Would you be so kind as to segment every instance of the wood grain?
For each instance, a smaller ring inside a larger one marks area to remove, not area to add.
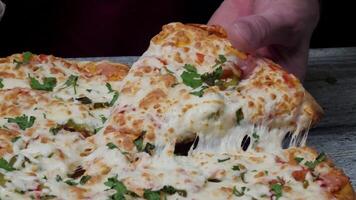
[[[334,161],[336,165],[344,170],[346,174],[350,177],[354,188],[356,188],[356,47],[354,48],[342,48],[316,49],[310,50],[309,59],[308,70],[304,84],[306,88],[316,99],[323,108],[325,112],[325,116],[319,124],[310,130],[308,141],[308,145],[317,149],[318,151],[327,153]],[[76,58],[74,59],[87,60],[101,60],[105,59],[123,63],[131,64],[139,57],[135,56],[128,57],[116,57]]]

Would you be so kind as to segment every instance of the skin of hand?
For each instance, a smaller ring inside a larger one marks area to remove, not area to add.
[[[225,0],[215,12],[208,23],[211,25],[219,25],[225,28],[229,38],[233,45],[240,50],[266,57],[271,59],[282,66],[291,73],[295,74],[298,78],[303,79],[306,71],[308,56],[308,51],[312,33],[318,22],[319,18],[319,0]],[[243,68],[244,74],[249,74],[254,69]]]

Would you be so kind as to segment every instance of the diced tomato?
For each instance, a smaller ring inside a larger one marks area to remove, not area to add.
[[[40,62],[47,62],[48,60],[48,55],[43,54],[40,54],[39,56],[38,54],[38,58]]]
[[[200,53],[196,53],[196,58],[197,58],[196,62],[200,64],[201,64],[205,61],[204,60],[205,55]]]
[[[282,76],[286,84],[291,88],[293,88],[295,86],[294,82],[292,78],[289,74],[285,73],[283,73],[283,76]]]
[[[292,172],[292,174],[293,178],[297,181],[302,182],[305,180],[306,174],[307,174],[309,170],[307,169],[303,169],[301,170],[297,170]]]

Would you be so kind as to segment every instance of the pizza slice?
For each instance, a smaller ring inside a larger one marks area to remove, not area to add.
[[[83,184],[89,180],[90,176],[85,175],[84,163],[81,159],[97,148],[91,138],[104,127],[107,120],[118,99],[118,89],[121,83],[121,79],[127,74],[128,67],[122,64],[105,61],[95,62],[83,61],[77,62],[51,56],[33,54],[26,52],[22,54],[17,54],[1,59],[0,70],[0,171],[0,199],[53,199],[60,196],[66,199],[79,199],[83,189],[74,187],[80,180]]]
[[[221,27],[172,23],[163,27],[162,31],[152,39],[150,47],[131,68],[129,72],[126,66],[108,62],[76,62],[50,56],[34,55],[26,52],[1,59],[0,90],[0,199],[146,199],[150,200],[171,199],[346,199],[356,199],[348,177],[343,172],[335,167],[325,154],[316,152],[304,146],[308,129],[320,119],[322,110],[297,79],[272,61],[241,52],[232,47]],[[292,138],[287,146],[282,145],[289,134]],[[191,142],[186,149],[181,150],[181,144]]]
[[[221,152],[241,149],[246,140],[252,141],[254,137],[259,137],[259,144],[249,145],[256,150],[271,151],[282,145],[282,141],[289,133],[292,137],[291,145],[297,146],[305,142],[305,134],[312,125],[318,121],[322,114],[322,110],[311,96],[302,86],[298,79],[286,72],[279,66],[271,61],[241,52],[233,48],[227,39],[224,31],[220,28],[201,25],[186,25],[179,23],[173,23],[164,26],[162,31],[153,38],[148,49],[133,66],[125,79],[121,91],[122,97],[105,131],[106,135],[116,135],[118,145],[122,144],[126,150],[135,148],[134,141],[138,138],[143,138],[144,142],[156,145],[159,149],[163,149],[170,143],[191,141],[199,135],[199,141],[198,149],[211,149],[210,143],[215,146],[214,151],[218,151],[217,145],[221,144]],[[247,66],[255,69],[249,74],[245,74]]]

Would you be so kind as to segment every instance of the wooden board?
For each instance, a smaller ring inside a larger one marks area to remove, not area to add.
[[[308,70],[304,84],[306,88],[316,99],[323,108],[325,112],[325,116],[319,124],[310,130],[308,141],[308,145],[314,147],[320,152],[325,152],[334,160],[336,165],[344,170],[347,175],[351,178],[354,188],[356,188],[356,48],[333,48],[329,49],[316,49],[310,50],[310,54]],[[133,56],[129,57],[114,57],[76,58],[82,60],[100,60],[105,59],[123,63],[132,64],[138,57]]]

